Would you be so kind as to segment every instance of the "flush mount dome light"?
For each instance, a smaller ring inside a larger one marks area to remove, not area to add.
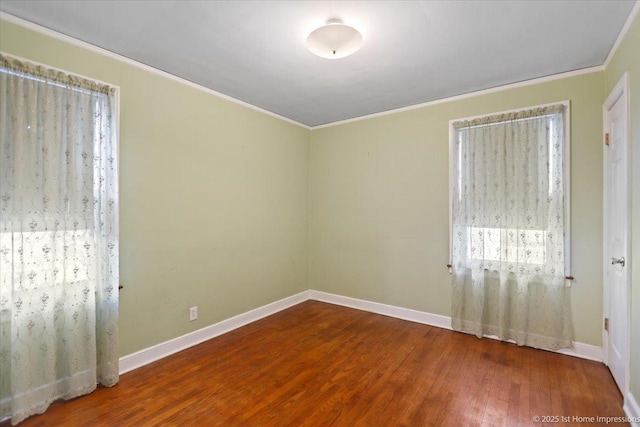
[[[318,28],[309,34],[306,41],[308,49],[314,54],[327,59],[336,59],[343,58],[352,54],[359,50],[363,43],[363,38],[360,32],[354,28],[343,24],[342,20],[336,19],[328,20],[326,25]]]

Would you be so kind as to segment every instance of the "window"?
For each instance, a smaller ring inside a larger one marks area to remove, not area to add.
[[[4,169],[0,223],[0,243],[6,260],[21,260],[20,267],[11,266],[13,284],[18,284],[16,292],[28,292],[39,287],[81,285],[89,278],[90,260],[95,241],[93,221],[93,204],[98,202],[100,190],[96,186],[104,179],[95,168],[94,162],[100,155],[101,146],[112,131],[109,95],[86,87],[65,84],[34,73],[17,71],[9,67],[0,67],[0,73],[7,75],[6,85],[9,95],[23,92],[24,100],[18,104],[7,99],[12,120],[7,120],[2,140],[7,142],[2,165]]]
[[[548,237],[554,227],[561,227],[563,246],[568,235],[568,166],[564,160],[568,144],[564,123],[568,105],[557,105],[553,107],[538,107],[525,112],[507,113],[476,119],[455,121],[452,125],[452,219],[452,229],[454,219],[464,227],[466,256],[469,260],[492,261],[491,265],[521,263],[541,265],[558,257],[552,251]],[[568,247],[565,247],[563,261],[568,265]],[[556,218],[560,211],[563,218]]]
[[[98,383],[109,386],[118,382],[117,324],[118,320],[118,173],[116,110],[116,88],[0,54],[0,262],[0,419],[10,417],[14,425],[33,413],[40,412],[56,399],[74,397],[92,391]]]
[[[568,273],[569,188],[568,149],[568,102],[476,118],[451,121],[450,126],[450,156],[451,260],[454,292],[453,315],[453,328],[479,335],[497,335],[504,339],[515,339],[519,343],[553,349],[570,345],[570,320],[565,278]]]

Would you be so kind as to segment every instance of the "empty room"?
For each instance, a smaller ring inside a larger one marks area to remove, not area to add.
[[[429,426],[640,425],[640,0],[283,1],[1,0],[0,5],[0,426]]]

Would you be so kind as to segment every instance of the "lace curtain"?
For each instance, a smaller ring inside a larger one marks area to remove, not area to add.
[[[0,389],[0,419],[9,418],[15,424],[32,414],[44,412],[50,403],[57,399],[68,399],[91,392],[98,383],[112,387],[118,380],[118,180],[114,90],[109,87],[0,55]]]
[[[453,123],[452,142],[452,225],[451,248],[452,282],[452,327],[456,330],[474,334],[479,337],[493,335],[505,340],[514,340],[517,344],[540,348],[555,349],[572,346],[572,332],[569,289],[565,284],[565,211],[564,106],[556,106]]]

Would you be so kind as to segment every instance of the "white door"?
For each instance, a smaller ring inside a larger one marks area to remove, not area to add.
[[[629,252],[628,247],[629,241],[628,152],[628,115],[626,73],[604,104],[604,128],[605,136],[604,159],[604,305],[605,323],[608,327],[603,336],[606,362],[623,395],[627,392],[628,382],[629,322],[630,315],[629,310],[628,290]]]

